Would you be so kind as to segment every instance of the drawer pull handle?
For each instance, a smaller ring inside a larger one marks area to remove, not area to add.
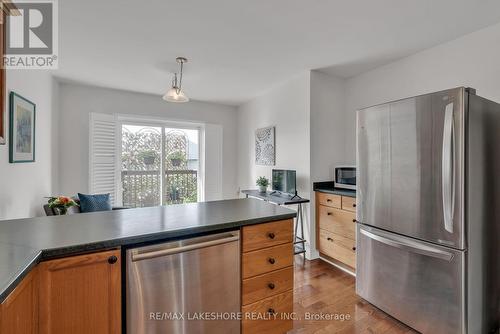
[[[352,247],[352,250],[355,251],[356,251],[356,247]]]
[[[355,207],[356,207],[356,203],[353,203],[352,206]]]
[[[327,202],[332,202],[332,200],[331,199],[327,199]]]
[[[333,239],[329,237],[328,236],[327,240],[333,242]]]
[[[268,236],[270,239],[274,239],[275,238],[275,234],[271,232],[269,234],[268,232]]]
[[[356,219],[353,219],[352,222],[355,223],[356,223]]]
[[[270,264],[274,264],[275,263],[275,259],[273,258],[269,258],[268,261]]]
[[[109,264],[113,264],[117,262],[118,258],[114,255],[113,255],[108,258],[108,262]]]
[[[327,215],[330,216],[332,215],[332,212],[327,212]]]
[[[273,290],[274,288],[275,290],[275,284],[273,283],[269,283],[268,285],[269,289]]]
[[[268,311],[269,314],[274,315],[276,313],[274,309],[273,308],[269,308]]]

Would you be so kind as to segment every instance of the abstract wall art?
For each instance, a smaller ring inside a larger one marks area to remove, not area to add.
[[[274,166],[275,164],[275,126],[257,129],[255,133],[255,161],[257,165]]]

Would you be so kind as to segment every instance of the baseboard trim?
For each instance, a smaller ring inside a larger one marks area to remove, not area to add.
[[[349,274],[354,277],[356,277],[356,274],[353,272],[327,259],[323,256],[320,254],[319,258],[324,261],[337,268]]]

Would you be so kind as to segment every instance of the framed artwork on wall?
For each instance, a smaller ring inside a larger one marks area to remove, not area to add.
[[[275,126],[257,129],[255,133],[255,161],[257,165],[274,166],[275,164]]]
[[[6,104],[5,97],[5,92],[6,88],[5,86],[6,82],[5,77],[5,71],[4,67],[0,63],[0,145],[4,145],[6,142],[6,121],[5,108]],[[5,13],[2,11],[0,11],[1,18],[0,31],[0,58],[3,64],[3,58],[5,50],[5,37],[4,26],[3,22],[5,22]]]
[[[35,162],[35,111],[36,107],[35,104],[23,97],[11,91],[9,99],[9,116],[10,120],[9,125],[9,163],[31,162]]]

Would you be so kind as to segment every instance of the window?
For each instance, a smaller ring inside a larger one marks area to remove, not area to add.
[[[151,120],[145,121],[143,116],[135,116],[115,114],[90,113],[89,126],[89,193],[95,194],[110,193],[112,205],[126,205],[132,207],[152,206],[199,201],[223,200],[223,128],[221,124],[203,123],[171,122],[160,120]]]
[[[129,207],[142,207],[197,202],[201,195],[200,154],[200,128],[184,128],[161,125],[152,125],[130,124],[121,124],[121,192],[123,205]]]

